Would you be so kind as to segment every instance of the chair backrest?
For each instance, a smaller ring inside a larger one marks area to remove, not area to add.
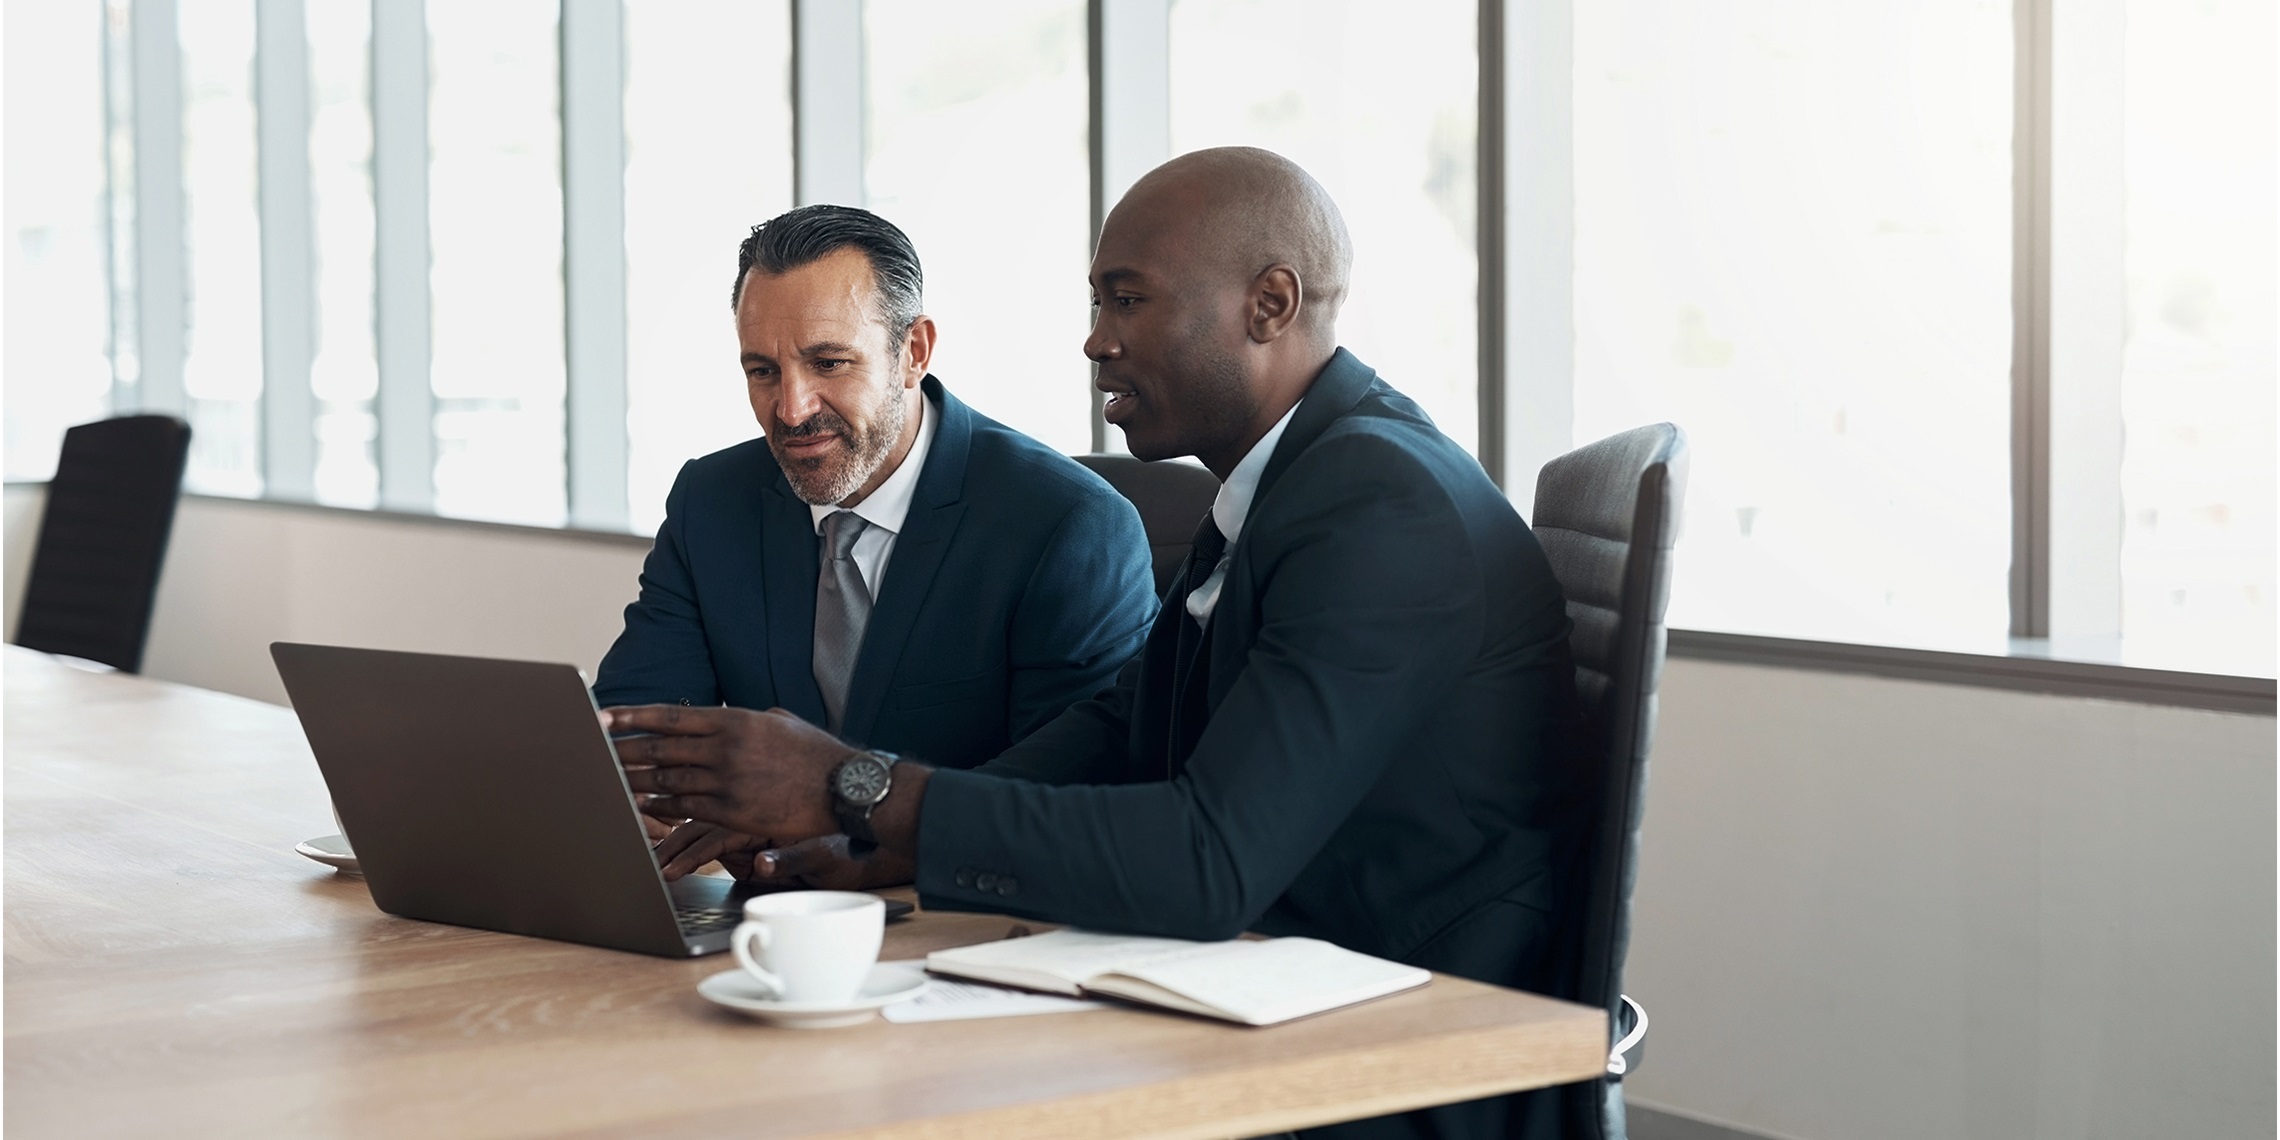
[[[139,672],[160,573],[181,486],[191,431],[181,419],[161,415],[134,415],[75,426],[66,433],[55,475],[50,482],[16,635],[18,645],[105,663],[127,672]]]
[[[1571,882],[1581,941],[1567,945],[1565,998],[1610,1010],[1610,1026],[1621,1025],[1620,996],[1649,756],[1666,647],[1665,608],[1688,463],[1685,435],[1666,422],[1635,429],[1567,453],[1544,466],[1537,483],[1533,528],[1565,592],[1578,689],[1592,744],[1591,797],[1583,801],[1597,812],[1580,844]],[[1568,1136],[1622,1137],[1621,1101],[1609,1081],[1575,1085],[1564,1119]]]
[[[1187,556],[1191,540],[1220,487],[1220,481],[1201,465],[1175,460],[1145,462],[1128,455],[1096,453],[1072,457],[1104,479],[1138,509],[1151,547],[1157,591],[1162,594]]]

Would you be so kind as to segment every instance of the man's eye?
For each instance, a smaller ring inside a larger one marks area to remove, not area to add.
[[[772,382],[776,377],[776,373],[773,369],[761,368],[754,368],[747,371],[748,380],[755,383],[761,383]]]
[[[848,364],[848,361],[836,359],[823,359],[815,362],[814,366],[817,371],[827,373],[839,370]]]

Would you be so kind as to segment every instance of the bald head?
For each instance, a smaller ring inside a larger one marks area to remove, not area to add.
[[[1222,148],[1185,154],[1140,178],[1105,220],[1089,276],[1097,309],[1084,351],[1097,365],[1095,386],[1108,395],[1103,415],[1124,432],[1131,453],[1145,460],[1192,454],[1223,479],[1273,424],[1298,403],[1336,351],[1336,315],[1346,293],[1351,251],[1343,219],[1323,188],[1295,164],[1271,152],[1250,148]]]
[[[1351,241],[1339,209],[1323,187],[1299,165],[1271,151],[1249,147],[1223,147],[1190,152],[1161,165],[1139,180],[1110,215],[1109,224],[1138,223],[1154,229],[1160,237],[1182,244],[1201,270],[1245,282],[1274,265],[1287,265],[1297,274],[1304,294],[1298,321],[1317,335],[1335,340],[1335,319],[1347,292],[1352,255]]]

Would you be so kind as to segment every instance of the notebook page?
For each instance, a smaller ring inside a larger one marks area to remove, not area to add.
[[[1247,944],[1238,942],[1203,942],[1107,934],[1066,929],[1036,935],[935,952],[927,957],[929,970],[1006,980],[1019,975],[1043,975],[1078,987],[1097,974],[1124,970],[1151,963],[1204,955]]]
[[[1134,1000],[1150,1000],[1149,986],[1169,991],[1229,1019],[1256,1025],[1269,1024],[1331,1009],[1421,985],[1430,980],[1430,971],[1364,955],[1313,939],[1283,938],[1242,944],[1237,952],[1162,958],[1117,970],[1118,977],[1097,977],[1088,987],[1100,993],[1118,994],[1128,987]],[[1138,988],[1117,985],[1125,977],[1146,984]]]

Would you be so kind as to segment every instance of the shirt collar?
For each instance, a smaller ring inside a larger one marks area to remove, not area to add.
[[[1260,480],[1276,446],[1297,410],[1295,405],[1246,453],[1223,483],[1216,496],[1212,508],[1214,522],[1231,548],[1237,540],[1255,497]]]
[[[826,518],[842,509],[851,509],[868,524],[897,535],[903,527],[915,494],[916,485],[939,425],[939,417],[931,413],[930,400],[921,389],[919,400],[914,402],[922,421],[914,442],[900,465],[874,491],[855,507],[842,508],[835,504],[809,505],[816,530],[820,535]]]

